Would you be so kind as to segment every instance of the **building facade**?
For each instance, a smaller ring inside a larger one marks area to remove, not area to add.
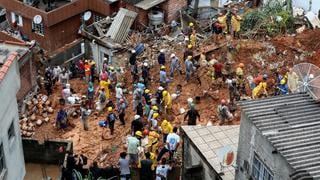
[[[8,57],[3,64],[0,69],[0,102],[1,100],[0,109],[0,125],[1,129],[0,134],[0,179],[14,179],[19,180],[24,179],[25,171],[23,151],[20,133],[19,123],[18,108],[17,102],[16,95],[20,87],[20,83],[19,66],[17,60],[18,53],[12,52]]]
[[[39,43],[41,47],[50,52],[58,49],[80,37],[78,33],[83,21],[83,16],[85,12],[90,11],[92,15],[86,23],[90,24],[92,22],[108,16],[117,11],[119,7],[119,1],[110,2],[102,0],[82,0],[64,1],[64,3],[58,3],[48,12],[48,5],[41,4],[36,6],[28,1],[23,2],[18,0],[0,0],[0,6],[7,9],[7,18],[13,29],[18,29],[25,39],[35,40]]]
[[[238,148],[237,163],[238,166],[236,176],[236,180],[288,180],[311,179],[320,179],[320,158],[319,154],[320,150],[320,140],[319,135],[320,119],[319,115],[320,109],[319,103],[314,100],[307,94],[291,94],[280,96],[251,101],[245,101],[240,103],[242,112],[241,116],[240,135]]]
[[[235,153],[231,164],[227,167],[221,165],[224,158],[224,156],[221,156],[221,150],[228,146],[232,152],[236,153],[237,149],[239,134],[239,125],[232,126],[182,126],[181,129],[182,133],[183,151],[183,158],[182,179],[189,180],[235,180]]]

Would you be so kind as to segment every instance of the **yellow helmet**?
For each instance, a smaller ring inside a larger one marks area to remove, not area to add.
[[[88,63],[88,60],[85,60],[85,63]]]
[[[168,121],[167,120],[163,120],[162,124],[163,123],[165,125],[169,124],[168,123]]]
[[[161,69],[165,69],[165,66],[163,65],[159,68]]]
[[[95,65],[95,61],[93,59],[91,62],[92,65]]]
[[[151,92],[150,91],[149,89],[145,89],[145,91],[143,91],[147,94]]]
[[[193,27],[194,24],[191,22],[189,24],[190,27]]]
[[[284,85],[286,83],[285,79],[282,79],[280,82],[281,85]]]
[[[168,94],[168,92],[167,91],[163,91],[162,94],[163,96],[167,96]]]
[[[159,113],[153,113],[153,116],[151,117],[156,118],[159,116]]]
[[[108,107],[108,112],[110,112],[114,109],[112,107]]]
[[[192,47],[192,45],[190,44],[188,44],[187,48],[191,49]]]
[[[192,59],[192,56],[188,56],[187,59],[190,60]]]
[[[137,136],[142,137],[142,132],[140,131],[136,131],[135,134]]]
[[[152,106],[152,110],[157,111],[158,111],[158,107],[156,106]]]

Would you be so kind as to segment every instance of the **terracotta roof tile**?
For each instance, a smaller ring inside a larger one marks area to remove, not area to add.
[[[11,65],[18,55],[18,53],[16,52],[12,52],[7,59],[4,64],[0,69],[0,84],[2,80],[3,80]]]

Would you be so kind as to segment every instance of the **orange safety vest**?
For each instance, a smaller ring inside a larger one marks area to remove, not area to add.
[[[85,74],[86,74],[90,75],[91,73],[91,69],[90,71],[91,65],[89,64],[85,64],[84,66],[85,70]]]

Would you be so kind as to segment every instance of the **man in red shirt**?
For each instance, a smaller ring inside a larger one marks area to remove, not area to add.
[[[85,72],[85,77],[87,84],[90,80],[91,72],[91,64],[87,61],[89,60],[85,60],[84,70]]]

